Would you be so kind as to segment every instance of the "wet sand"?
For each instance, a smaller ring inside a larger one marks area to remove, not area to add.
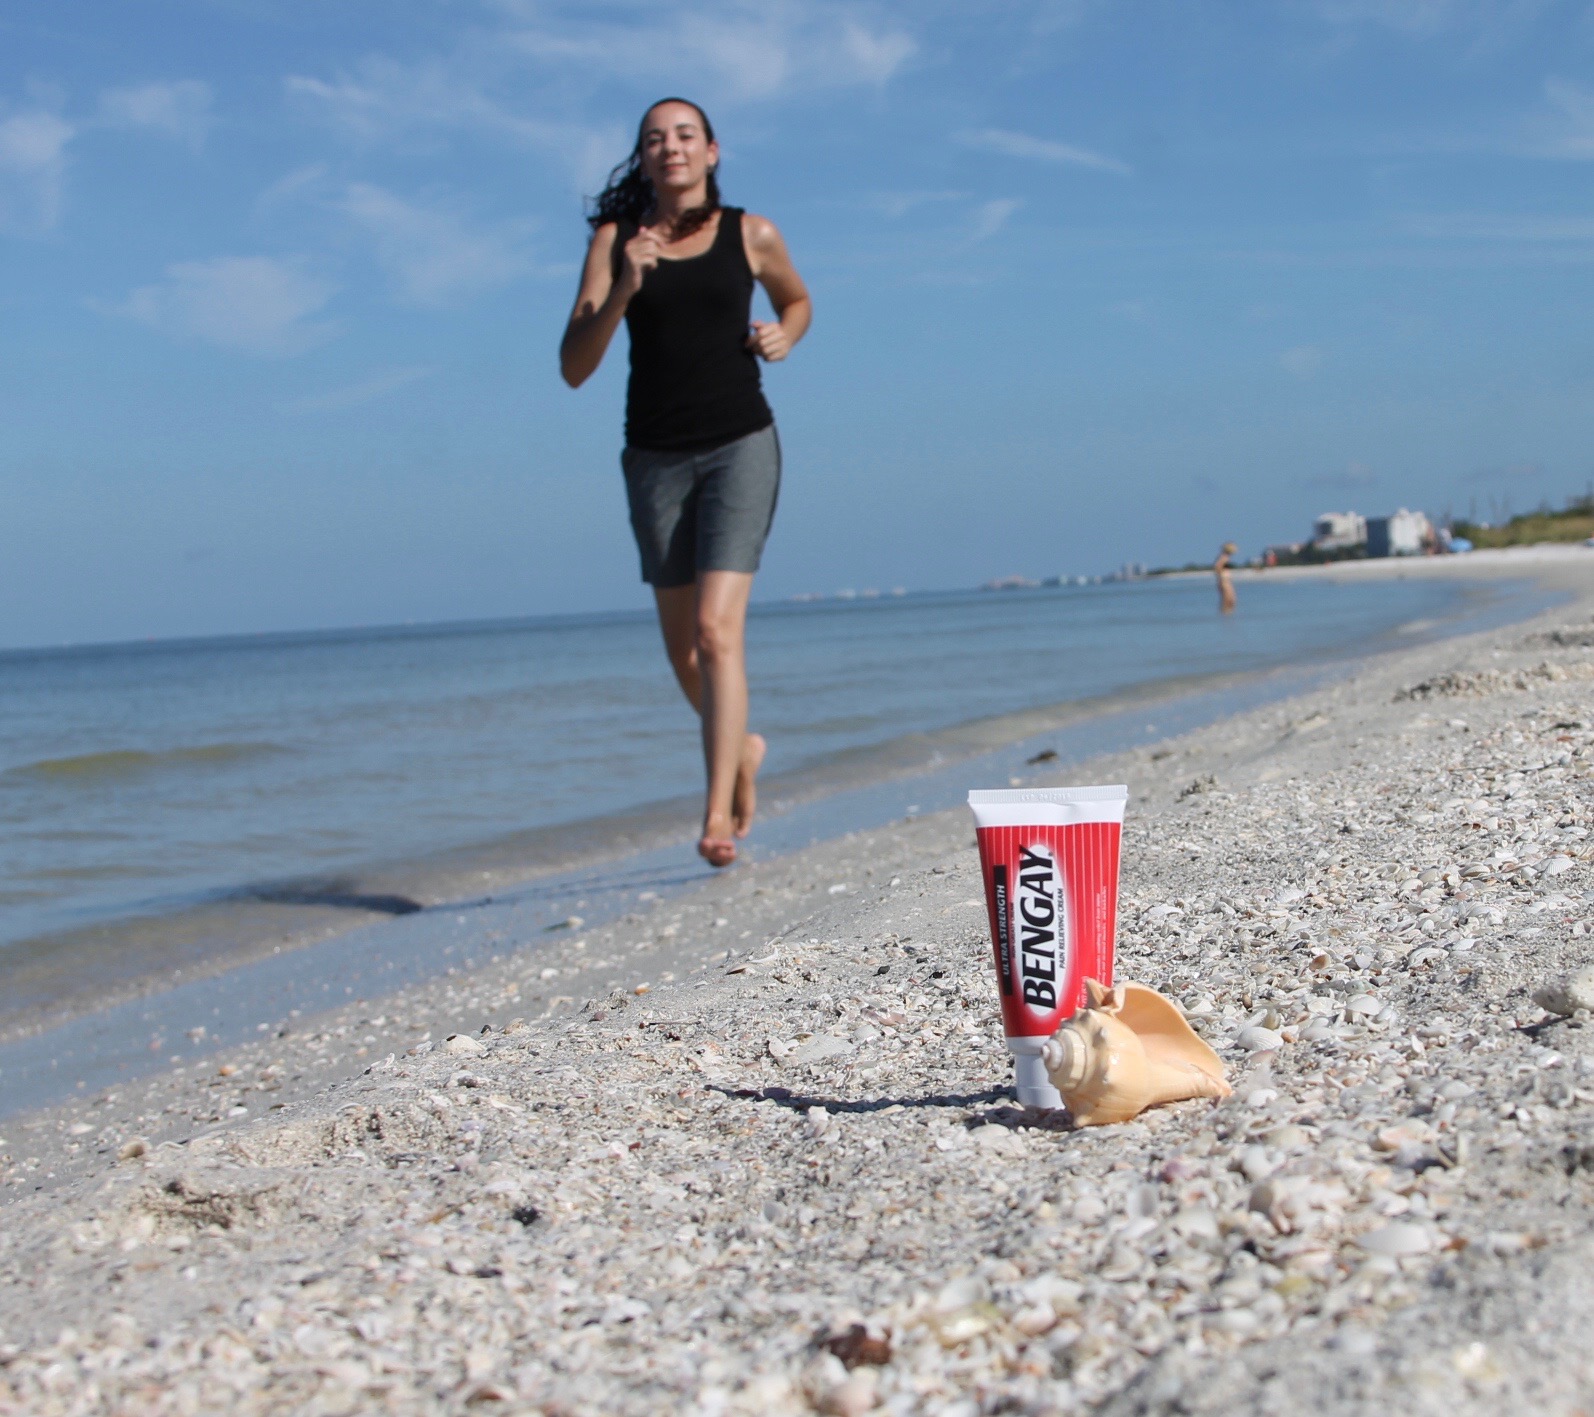
[[[967,813],[934,814],[755,864],[592,929],[478,942],[477,964],[435,982],[286,1023],[247,1047],[4,1125],[0,1402],[21,1411],[953,1412],[1484,1411],[1509,1398],[1570,1414],[1589,1389],[1594,1131],[1594,1029],[1545,1015],[1531,990],[1594,957],[1594,552],[1569,549],[1468,559],[1470,575],[1541,575],[1575,599],[1536,622],[1357,663],[1326,688],[1068,772],[1067,780],[1129,782],[1119,968],[1177,998],[1224,1058],[1237,1091],[1231,1102],[1178,1104],[1121,1127],[1083,1130],[1012,1107]],[[1326,574],[1436,574],[1423,562]]]

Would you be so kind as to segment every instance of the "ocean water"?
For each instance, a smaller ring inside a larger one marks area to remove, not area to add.
[[[537,839],[531,829],[578,823],[619,843],[643,806],[698,793],[701,777],[695,721],[674,687],[650,616],[614,614],[452,625],[132,644],[0,653],[0,952],[47,948],[50,938],[264,893],[292,900],[293,884],[382,869],[402,886],[406,864],[455,853]],[[771,742],[766,772],[789,789],[843,759],[848,783],[863,782],[906,738],[1036,707],[1110,695],[1147,683],[1331,658],[1383,646],[1451,621],[1488,592],[1421,578],[1350,584],[1297,580],[1245,584],[1239,614],[1220,619],[1209,581],[1180,579],[1001,593],[954,593],[754,608],[748,629],[755,725]]]

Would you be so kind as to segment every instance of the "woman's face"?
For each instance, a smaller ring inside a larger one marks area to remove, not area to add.
[[[706,137],[702,120],[695,109],[684,103],[663,103],[649,111],[644,121],[642,137],[642,163],[644,172],[657,191],[688,192],[704,180],[719,158],[718,146]]]

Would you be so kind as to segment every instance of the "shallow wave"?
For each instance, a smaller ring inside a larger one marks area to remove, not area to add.
[[[224,742],[156,751],[136,750],[113,750],[41,760],[7,769],[0,778],[89,783],[111,778],[175,769],[222,767],[288,752],[282,745],[268,742]]]

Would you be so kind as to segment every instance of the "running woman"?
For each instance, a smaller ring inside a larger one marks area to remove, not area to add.
[[[720,202],[717,174],[720,153],[708,116],[694,103],[673,97],[654,104],[643,117],[632,155],[614,169],[589,218],[593,231],[576,303],[561,345],[561,373],[570,387],[579,387],[598,368],[623,317],[631,340],[623,468],[643,579],[653,587],[666,651],[682,691],[700,716],[708,786],[699,853],[714,867],[730,866],[752,823],[765,740],[749,730],[744,628],[752,584],[775,510],[782,462],[773,416],[763,396],[757,360],[783,361],[810,326],[811,301],[773,222]],[[750,319],[754,281],[762,285],[777,316],[773,323]]]

